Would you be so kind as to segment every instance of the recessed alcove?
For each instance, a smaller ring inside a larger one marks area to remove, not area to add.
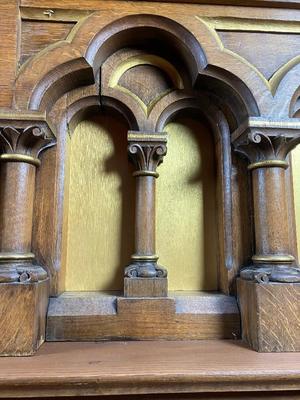
[[[293,177],[294,199],[295,210],[296,220],[297,242],[298,252],[298,256],[299,258],[300,244],[300,146],[298,145],[292,152],[292,159]]]
[[[122,291],[124,267],[128,264],[133,251],[134,229],[134,187],[135,183],[127,154],[127,125],[123,120],[115,115],[106,113],[81,121],[68,140],[68,171],[65,178],[65,211],[67,215],[65,227],[67,231],[66,291],[102,291],[115,290]],[[216,199],[216,178],[213,137],[206,125],[191,115],[183,114],[170,121],[165,130],[168,134],[168,153],[159,169],[160,176],[157,182],[157,228],[157,251],[160,263],[168,269],[169,289],[189,291],[214,290],[218,289],[217,267],[218,241]]]

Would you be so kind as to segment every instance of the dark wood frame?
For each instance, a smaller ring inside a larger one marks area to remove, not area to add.
[[[298,111],[299,85],[295,78],[299,72],[300,64],[296,63],[283,70],[275,83],[269,87],[251,69],[249,65],[220,47],[208,22],[197,18],[189,19],[165,5],[163,16],[160,10],[152,10],[150,16],[146,5],[124,5],[120,3],[120,13],[117,18],[108,8],[88,15],[70,34],[68,40],[59,42],[29,60],[20,70],[15,84],[13,109],[1,111],[0,120],[3,165],[1,169],[3,184],[0,199],[6,218],[2,221],[1,254],[1,283],[0,288],[1,306],[9,310],[1,322],[5,332],[0,341],[1,354],[32,354],[44,339],[44,331],[49,279],[52,296],[57,296],[64,290],[62,284],[64,272],[56,268],[63,252],[61,225],[65,146],[64,135],[69,126],[74,126],[90,112],[103,108],[114,109],[126,119],[130,130],[135,130],[135,136],[129,136],[129,144],[152,150],[148,164],[142,166],[131,150],[140,178],[139,196],[143,196],[149,206],[137,212],[137,221],[152,209],[154,182],[157,167],[166,150],[157,152],[165,143],[163,131],[165,125],[178,111],[191,108],[205,118],[215,134],[216,156],[218,163],[218,194],[222,200],[218,210],[220,241],[220,290],[227,295],[234,294],[236,277],[240,275],[238,290],[243,327],[243,337],[258,351],[276,351],[299,350],[300,330],[295,327],[292,341],[286,338],[289,327],[284,331],[276,314],[278,305],[288,313],[288,322],[297,312],[299,305],[288,306],[290,299],[280,302],[282,290],[290,294],[299,291],[300,271],[298,266],[290,179],[288,154],[300,140],[300,120],[295,117]],[[105,73],[105,63],[109,56],[129,46],[141,45],[141,37],[144,44],[150,38],[166,45],[178,56],[178,67],[188,79],[183,91],[176,88],[158,101],[147,119],[133,98],[109,86]],[[134,273],[127,273],[125,279],[125,298],[118,298],[118,313],[124,312],[135,317],[143,311],[145,324],[149,315],[157,321],[158,315],[176,315],[175,300],[166,296],[166,275],[156,264],[153,239],[146,253],[141,243],[149,239],[152,232],[148,229],[138,235]],[[251,239],[253,235],[250,199],[251,185],[247,169],[252,173],[255,246]],[[262,289],[273,291],[278,303],[274,309],[268,299],[264,301]],[[40,154],[42,162],[34,190],[35,169],[40,165],[39,152],[53,145],[55,136],[58,146]],[[30,299],[32,319],[23,324],[21,316],[28,307],[25,299]],[[267,323],[272,325],[273,336],[261,329]],[[231,204],[243,204],[246,210],[243,215]],[[98,88],[99,69],[103,67],[100,92]],[[12,199],[18,199],[18,208],[11,209]],[[143,333],[132,333],[133,338],[144,338]],[[234,169],[238,177],[234,182],[230,176]],[[48,221],[56,221],[50,233]],[[178,338],[189,337],[184,326],[183,333]],[[23,183],[27,182],[22,193],[23,197],[18,194]],[[7,322],[14,316],[16,322],[13,326]],[[247,227],[239,230],[233,227],[242,225],[239,221]],[[235,154],[242,154],[240,161]],[[11,302],[11,296],[19,300]]]

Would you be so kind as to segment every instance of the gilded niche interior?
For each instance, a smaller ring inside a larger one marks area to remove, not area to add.
[[[119,118],[108,115],[99,116],[82,122],[78,125],[69,142],[70,171],[68,181],[68,222],[66,290],[122,290],[124,265],[128,264],[133,251],[134,231],[134,179],[132,175],[132,167],[128,160],[127,151],[127,125]],[[168,268],[170,290],[217,290],[217,247],[216,198],[215,187],[216,183],[214,153],[212,136],[206,126],[192,118],[182,116],[169,123],[166,128],[168,135],[168,152],[160,169],[160,176],[157,182],[157,250],[162,264]],[[78,279],[84,265],[85,274],[82,279]]]

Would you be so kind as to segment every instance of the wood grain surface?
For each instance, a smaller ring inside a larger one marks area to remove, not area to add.
[[[298,252],[298,256],[299,258],[300,242],[300,146],[298,145],[294,151],[292,153],[293,178],[294,196],[295,211],[296,219],[297,242]]]
[[[299,0],[209,0],[185,0],[181,1],[175,0],[168,0],[165,2],[176,3],[188,3],[203,4],[226,5],[244,6],[246,7],[250,6],[269,7],[292,8],[296,9],[300,8],[300,4]],[[21,3],[23,5],[32,6],[36,6],[40,3],[40,6],[49,7],[52,3],[52,7],[59,5],[59,0],[55,1],[47,0],[43,0],[39,3],[38,0],[22,0]],[[71,7],[71,6],[79,3],[75,0],[68,0],[60,4],[60,7],[67,6]],[[94,3],[94,8],[95,6],[96,0],[91,0],[84,3],[93,3],[88,7],[93,8],[92,4]],[[155,2],[160,0],[154,0]]]
[[[144,340],[165,339],[169,340],[198,339],[230,339],[240,337],[240,319],[235,298],[219,294],[179,292],[171,292],[168,298],[128,298],[118,297],[118,293],[109,295],[95,292],[66,293],[56,298],[50,299],[47,321],[47,331],[46,336],[48,341],[90,341],[113,340]]]
[[[12,358],[0,359],[0,397],[17,396],[21,397],[32,396],[93,395],[100,394],[104,395],[162,393],[242,392],[247,391],[300,390],[300,359],[298,354],[259,354],[248,349],[238,341],[155,342],[81,343],[45,343],[34,358]]]

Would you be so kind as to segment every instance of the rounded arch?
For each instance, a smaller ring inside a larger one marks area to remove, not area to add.
[[[218,166],[219,174],[222,178],[219,184],[218,192],[222,197],[221,203],[222,205],[219,210],[219,214],[222,214],[222,226],[219,226],[220,248],[224,248],[224,262],[227,270],[231,270],[233,266],[232,220],[232,195],[231,172],[231,149],[230,130],[226,118],[221,109],[217,106],[205,96],[200,95],[196,98],[193,97],[181,99],[169,105],[161,114],[157,121],[157,130],[162,131],[167,124],[180,112],[184,110],[192,110],[198,114],[202,119],[206,120],[214,135],[215,142],[220,144],[216,148],[220,162]],[[219,270],[222,272],[222,268]]]
[[[16,84],[16,97],[15,102],[18,108],[45,111],[49,112],[54,103],[67,92],[79,87],[95,82],[97,72],[104,61],[112,54],[122,47],[138,45],[147,39],[164,43],[181,61],[187,69],[191,82],[195,85],[203,75],[211,76],[218,82],[233,87],[232,96],[237,95],[244,104],[250,114],[255,115],[260,114],[250,89],[239,77],[212,64],[208,65],[206,54],[199,40],[195,35],[192,28],[184,27],[174,16],[174,19],[159,15],[141,14],[133,14],[116,19],[110,15],[108,20],[98,13],[94,13],[88,17],[76,27],[66,40],[60,42],[44,50],[27,63],[20,71]],[[215,52],[221,54],[222,50],[216,47]],[[95,24],[94,30],[90,28],[92,23]]]

